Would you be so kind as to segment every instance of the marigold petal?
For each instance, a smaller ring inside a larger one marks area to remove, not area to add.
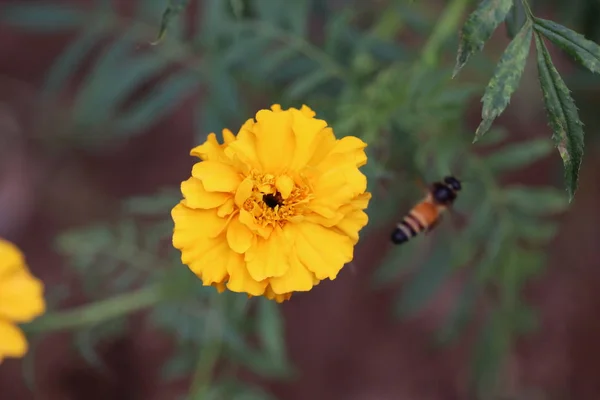
[[[290,195],[295,185],[293,179],[286,175],[280,175],[276,180],[276,187],[283,199],[287,199]]]
[[[295,140],[292,130],[292,118],[291,113],[285,112],[275,112],[268,110],[260,110],[256,115],[257,124],[254,127],[254,132],[257,138],[256,145],[256,149],[258,157],[263,168],[263,172],[277,174],[288,167],[290,163],[290,155],[294,154]]]
[[[313,118],[316,114],[311,108],[303,104],[300,110],[303,114],[309,118]]]
[[[241,208],[246,200],[251,196],[253,188],[253,182],[251,178],[245,178],[238,187],[235,194],[235,204]]]
[[[219,233],[223,228],[226,222],[224,219],[219,217],[215,209],[192,209],[186,206],[181,202],[172,209],[171,214],[174,221],[173,246],[181,250],[189,248],[205,242]]]
[[[313,286],[314,274],[305,267],[297,256],[295,255],[290,257],[290,266],[286,273],[279,277],[270,278],[270,285],[273,291],[277,294],[281,294],[290,293],[296,291],[309,291]]]
[[[295,170],[299,170],[306,165],[314,155],[323,138],[319,133],[328,125],[325,121],[308,117],[299,110],[293,113],[293,121],[292,128],[295,138],[295,148],[292,161],[290,165],[290,169]],[[327,136],[327,132],[323,135]]]
[[[349,237],[350,237],[354,244],[358,243],[359,237],[359,232],[363,227],[367,225],[368,221],[368,215],[364,211],[360,210],[352,210],[346,214],[344,218],[336,225],[336,229],[337,228]]]
[[[353,256],[353,242],[349,237],[332,229],[326,228],[320,225],[307,222],[297,224],[298,235],[296,237],[295,246],[298,257],[303,264],[321,280],[327,278],[334,279],[344,265],[352,260]]]
[[[278,226],[273,229],[268,239],[257,237],[257,239],[244,255],[248,270],[253,279],[257,281],[261,281],[265,279],[284,275],[289,268],[290,258],[290,242],[282,229]]]
[[[233,198],[230,197],[226,202],[217,208],[217,215],[222,218],[226,217],[233,213],[235,206]]]
[[[234,141],[235,141],[236,138],[232,131],[228,129],[223,129],[222,131],[222,135],[224,140],[224,144],[228,145]]]
[[[273,230],[273,227],[269,225],[264,226],[257,224],[252,214],[244,209],[240,209],[239,221],[247,226],[251,231],[264,238],[269,238]]]
[[[262,169],[262,167],[257,154],[256,145],[256,137],[252,130],[255,124],[253,119],[249,119],[241,128],[234,142],[228,144],[228,152],[237,157],[240,161],[254,169]]]
[[[364,150],[367,146],[367,144],[358,138],[351,136],[347,136],[337,141],[336,144],[332,150],[332,153],[345,153],[350,155],[354,161],[354,166],[361,167],[367,163],[367,158],[366,154]]]
[[[275,293],[271,286],[270,285],[266,287],[264,295],[267,299],[271,300],[275,300],[277,303],[281,303],[285,301],[290,299],[292,295],[292,293],[279,294]]]
[[[227,240],[231,249],[237,253],[241,254],[247,251],[253,243],[254,235],[250,229],[246,225],[241,223],[238,218],[233,218],[230,222],[228,226],[227,233]]]
[[[332,168],[321,174],[314,184],[314,199],[309,204],[310,209],[326,217],[328,216],[323,212],[323,208],[328,208],[333,211],[337,210],[341,206],[348,203],[358,195],[365,192],[367,184],[366,176],[359,171],[356,167],[350,164],[343,164]]]
[[[221,162],[213,161],[202,161],[194,165],[192,171],[192,176],[202,181],[205,190],[212,192],[235,192],[235,191],[242,180],[240,175],[237,170],[230,165]]]
[[[27,322],[45,312],[45,303],[43,294],[44,288],[42,282],[31,275],[24,266],[23,268],[5,276],[0,281],[0,319],[6,319],[19,322]]]
[[[223,150],[216,137],[215,133],[210,133],[207,137],[206,141],[202,144],[193,148],[190,152],[191,155],[199,158],[202,160],[223,161],[225,157]]]
[[[191,177],[189,179],[181,183],[181,190],[184,197],[184,204],[189,207],[192,208],[208,209],[217,207],[223,204],[231,195],[227,193],[219,192],[210,192],[205,190],[201,180]]]
[[[263,294],[268,283],[268,279],[260,282],[252,278],[247,269],[243,255],[231,252],[233,253],[228,260],[227,270],[229,274],[229,280],[227,284],[228,289],[234,292],[243,293],[247,293],[250,295],[258,296]]]
[[[204,286],[208,286],[217,283],[223,282],[227,277],[227,266],[228,258],[232,252],[225,241],[221,240],[213,240],[208,242],[213,244],[202,252],[196,252],[194,258],[189,261],[188,265],[191,271],[195,273],[202,281]]]
[[[18,327],[6,320],[0,320],[0,359],[7,357],[21,357],[25,355],[28,349],[28,345],[24,334]]]
[[[223,293],[226,289],[226,284],[223,280],[223,282],[213,283],[211,286],[215,287],[218,292],[219,293]]]
[[[331,127],[326,127],[320,131],[315,139],[314,148],[314,152],[311,157],[307,163],[307,165],[311,166],[315,166],[322,162],[335,146],[336,144],[336,140],[335,136]]]
[[[363,210],[367,208],[369,204],[369,202],[372,196],[372,194],[368,192],[361,194],[354,198],[351,202],[352,207]]]
[[[332,227],[339,223],[345,216],[344,212],[338,211],[332,211],[330,208],[324,207],[321,208],[317,207],[318,210],[324,214],[311,213],[305,216],[305,220],[314,223],[319,224],[325,227]],[[328,215],[324,216],[323,214]]]

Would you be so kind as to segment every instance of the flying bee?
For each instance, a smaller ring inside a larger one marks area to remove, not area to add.
[[[409,240],[424,230],[427,234],[436,227],[440,220],[443,212],[450,208],[456,199],[458,193],[461,189],[461,182],[456,178],[452,176],[446,176],[442,182],[435,182],[428,187],[428,194],[424,199],[413,207],[410,211],[396,227],[391,236],[391,239],[394,244],[401,244]]]

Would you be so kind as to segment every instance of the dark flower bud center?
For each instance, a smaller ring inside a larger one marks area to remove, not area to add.
[[[282,205],[283,201],[283,200],[280,193],[276,192],[275,194],[264,194],[263,196],[263,200],[267,206],[273,209],[274,208],[279,205],[280,206]]]

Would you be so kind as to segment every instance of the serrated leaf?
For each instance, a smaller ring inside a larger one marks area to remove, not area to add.
[[[552,142],[548,139],[535,139],[527,142],[522,142],[506,146],[488,156],[483,158],[484,161],[489,168],[496,172],[511,170],[522,168],[534,163],[549,154],[553,148]]]
[[[511,97],[518,87],[523,72],[525,67],[531,44],[532,28],[532,24],[527,22],[508,46],[503,54],[487,87],[483,96],[482,121],[476,131],[474,141],[475,142],[484,134],[489,130],[494,119],[504,112],[509,103]]]
[[[513,1],[513,5],[510,11],[507,16],[506,21],[507,33],[509,38],[513,39],[521,29],[527,20],[527,16],[524,8],[522,0],[517,0]]]
[[[163,40],[168,28],[170,23],[187,7],[189,0],[169,0],[167,7],[163,13],[161,19],[160,25],[159,32],[156,39],[151,44],[155,45],[159,43]]]
[[[579,170],[582,162],[584,143],[584,134],[576,106],[564,82],[553,64],[549,53],[540,35],[536,32],[535,37],[539,77],[550,125],[553,131],[553,138],[563,161],[569,202],[573,199],[578,183]]]
[[[456,60],[456,64],[452,75],[454,78],[464,66],[473,54],[482,50],[486,41],[490,38],[492,34],[500,23],[504,21],[512,5],[513,0],[483,0],[475,11],[469,15],[460,33],[460,41]]]
[[[505,187],[502,193],[505,202],[508,206],[513,207],[519,211],[527,214],[538,215],[550,214],[564,211],[569,204],[563,193],[557,189],[545,187],[539,188],[516,185]]]
[[[579,63],[594,73],[600,73],[600,45],[587,39],[582,35],[578,33],[552,21],[539,18],[535,18],[535,30],[543,35],[565,51]]]
[[[479,140],[476,144],[480,146],[489,146],[498,144],[504,141],[508,136],[508,132],[506,128],[496,126],[498,127],[492,127],[483,138]]]
[[[40,32],[53,32],[75,28],[84,25],[87,20],[87,15],[83,10],[65,5],[49,4],[43,1],[37,2],[29,2],[26,4],[10,4],[0,7],[0,19],[6,24]]]

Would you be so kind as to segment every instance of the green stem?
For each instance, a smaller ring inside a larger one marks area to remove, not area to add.
[[[222,348],[222,342],[220,338],[222,335],[222,321],[219,319],[222,314],[222,300],[218,294],[214,294],[211,299],[211,305],[208,317],[205,322],[206,323],[204,335],[205,341],[201,347],[198,361],[194,375],[190,391],[190,398],[195,400],[207,398],[209,392],[214,368],[220,357]]]
[[[528,1],[526,0],[521,0],[522,3],[526,12],[527,19],[533,22],[535,18],[531,8]]]
[[[163,292],[159,286],[150,286],[128,293],[116,296],[74,309],[66,311],[47,314],[22,327],[25,332],[30,333],[46,332],[73,329],[92,326],[108,320],[146,308],[160,301],[163,296]]]
[[[471,0],[453,0],[444,10],[443,14],[436,24],[433,31],[425,45],[420,60],[421,65],[425,67],[434,67],[437,63],[441,47],[449,37],[456,34],[463,15]]]

